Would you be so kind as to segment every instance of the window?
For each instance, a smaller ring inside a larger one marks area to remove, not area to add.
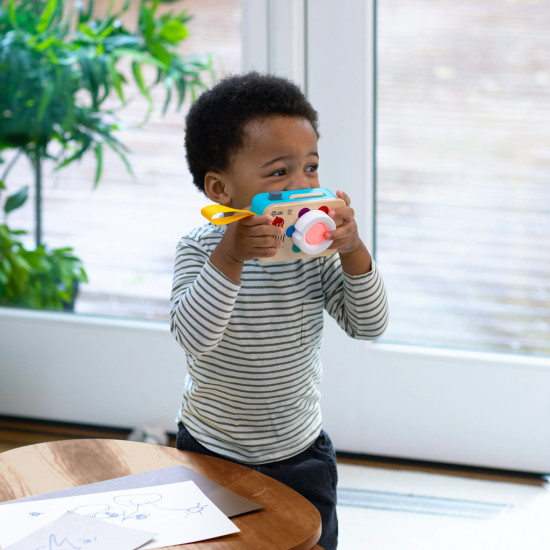
[[[103,177],[97,188],[93,189],[95,162],[92,154],[59,172],[54,172],[50,164],[45,167],[43,220],[44,242],[53,247],[72,246],[83,261],[90,281],[82,285],[75,304],[75,313],[162,320],[168,318],[174,254],[177,242],[191,228],[204,222],[199,210],[207,201],[195,188],[188,172],[183,147],[185,106],[178,112],[174,104],[164,117],[161,112],[164,99],[163,89],[154,89],[155,109],[145,127],[139,127],[148,108],[147,102],[137,92],[120,114],[127,128],[119,132],[118,137],[132,151],[127,155],[135,174],[134,181],[119,157],[105,150]],[[190,35],[182,44],[182,53],[213,54],[216,76],[240,71],[241,61],[240,15],[240,0],[208,1],[180,0],[166,7],[173,11],[187,10],[193,17],[188,26]],[[11,215],[10,223],[13,227],[24,228],[32,233],[34,225],[32,199],[25,206]],[[10,193],[17,190],[33,179],[23,158],[9,176]],[[98,9],[104,9],[108,2],[96,2]]]
[[[546,145],[549,141],[548,97],[550,90],[550,40],[546,31],[550,14],[550,2],[431,1],[378,0],[376,252],[391,296],[392,317],[384,342],[462,349],[549,355],[550,349],[550,248],[547,244],[550,232],[550,159]]]
[[[540,435],[550,430],[547,387],[550,382],[550,356],[532,348],[526,353],[509,353],[520,349],[494,347],[490,325],[487,339],[458,341],[456,326],[448,322],[466,311],[445,308],[446,334],[437,315],[413,301],[434,300],[432,280],[443,274],[449,298],[460,291],[449,283],[453,280],[467,297],[468,285],[483,283],[482,268],[491,282],[494,261],[477,250],[490,238],[510,255],[501,261],[514,274],[506,283],[517,294],[529,274],[549,264],[547,246],[522,274],[528,251],[514,244],[523,234],[512,231],[509,224],[530,224],[529,231],[547,240],[550,229],[541,215],[523,214],[529,194],[538,194],[535,204],[545,208],[539,169],[545,162],[544,139],[536,139],[533,152],[518,143],[509,156],[516,157],[512,175],[490,161],[492,155],[505,150],[509,121],[516,132],[515,117],[544,121],[522,131],[535,138],[545,132],[544,108],[533,118],[530,101],[543,102],[525,92],[520,100],[506,89],[489,102],[490,92],[481,88],[459,112],[446,96],[471,85],[467,78],[461,87],[449,85],[460,78],[459,67],[473,69],[480,53],[475,50],[469,64],[464,61],[470,33],[496,32],[497,22],[504,29],[516,29],[514,41],[500,37],[501,53],[528,51],[515,45],[525,34],[517,26],[529,22],[513,20],[523,2],[508,3],[500,8],[499,19],[512,12],[507,24],[481,17],[495,2],[461,3],[462,31],[457,60],[447,53],[447,25],[454,25],[450,2],[407,2],[350,0],[345,9],[335,12],[330,2],[307,3],[307,82],[310,96],[321,115],[321,177],[325,186],[348,189],[364,239],[374,252],[389,289],[390,319],[386,338],[374,344],[349,340],[327,319],[323,351],[324,378],[321,388],[325,424],[338,449],[359,453],[539,472],[550,470],[550,441]],[[469,302],[479,308],[469,315],[476,318],[484,307],[503,331],[510,330],[509,316],[527,308],[504,293],[501,277],[486,287],[488,299]],[[476,198],[465,194],[448,197],[439,182],[448,173],[450,185],[469,176],[488,217],[479,216],[473,205]],[[506,106],[509,116],[500,123],[472,124],[482,137],[477,148],[460,136],[476,118],[468,119],[477,104],[485,121]],[[431,243],[429,252],[439,261],[437,272],[409,243],[422,236]],[[479,270],[472,274],[458,263],[460,277],[446,272],[455,266],[447,242]],[[529,3],[534,29],[544,28],[547,3]],[[457,213],[466,211],[475,216],[486,234],[471,239],[472,226]],[[507,179],[519,179],[521,187],[509,187],[513,200],[503,204],[503,195],[495,192]],[[539,46],[535,58],[546,61],[544,32],[528,32]],[[423,225],[407,216],[407,204],[399,211],[399,198],[411,203],[410,209],[426,215]],[[544,70],[537,69],[531,89],[543,96]],[[548,293],[538,307],[538,326],[548,314]],[[424,295],[411,288],[426,270]],[[417,177],[398,187],[404,178],[406,161]],[[464,232],[474,259],[461,249]],[[533,327],[527,316],[520,316],[525,324],[516,333]],[[501,303],[497,306],[490,291],[501,290]],[[399,99],[400,89],[409,84],[408,98]],[[408,58],[414,47],[420,48],[418,60]],[[429,76],[434,86],[420,85]],[[515,70],[526,61],[524,57],[514,64]],[[394,153],[401,146],[408,155]],[[427,93],[438,93],[431,103]],[[479,181],[490,180],[485,189]],[[376,41],[376,19],[380,38]]]

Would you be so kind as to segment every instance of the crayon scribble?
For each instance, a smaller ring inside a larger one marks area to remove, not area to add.
[[[82,550],[84,545],[89,544],[97,541],[96,537],[83,537],[78,541],[78,545],[72,542],[67,538],[63,538],[59,543],[55,534],[50,534],[48,542],[48,545],[42,545],[35,548],[35,550]]]
[[[72,512],[95,519],[118,519],[123,522],[129,520],[146,520],[157,511],[184,512],[186,518],[194,514],[201,514],[207,505],[201,505],[199,501],[195,506],[184,508],[166,508],[156,504],[162,501],[162,495],[157,493],[148,493],[144,494],[138,494],[120,495],[113,497],[112,504],[106,503],[98,503],[79,506],[73,509]]]

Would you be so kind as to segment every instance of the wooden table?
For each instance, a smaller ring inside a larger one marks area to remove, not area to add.
[[[264,475],[247,468],[223,460],[162,446],[122,440],[82,439],[50,442],[27,446],[0,453],[0,502],[17,498],[68,488],[177,465],[183,465],[207,477],[230,490],[263,506],[261,510],[231,518],[241,531],[237,533],[202,542],[169,547],[185,550],[308,550],[314,547],[321,534],[321,522],[319,514],[311,503],[290,488]]]

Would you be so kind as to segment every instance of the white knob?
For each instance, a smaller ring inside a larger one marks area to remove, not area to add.
[[[333,241],[325,238],[327,232],[336,229],[336,225],[333,219],[321,210],[310,210],[298,218],[294,225],[295,229],[292,235],[293,242],[300,250],[307,254],[313,255],[321,253],[328,248]]]

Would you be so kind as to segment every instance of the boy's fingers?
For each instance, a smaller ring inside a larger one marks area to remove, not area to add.
[[[349,221],[354,219],[355,213],[353,208],[348,206],[343,208],[334,209],[329,211],[329,216],[336,221]]]
[[[347,218],[342,219],[343,223],[339,224],[335,230],[326,233],[326,238],[334,241],[341,241],[348,238],[352,237],[357,231],[357,226],[354,219],[353,214],[350,218],[346,219]]]
[[[242,224],[239,232],[242,237],[247,237],[255,239],[265,239],[266,245],[259,245],[262,246],[273,246],[273,240],[282,236],[283,232],[282,228],[268,223],[256,223],[260,220],[250,220],[246,221],[240,220]],[[266,217],[263,217],[265,222]]]
[[[263,225],[271,225],[275,219],[271,216],[267,215],[255,215],[253,216],[249,216],[241,219],[240,222],[244,225],[248,226]]]
[[[350,206],[351,202],[351,200],[349,196],[344,192],[340,190],[339,189],[336,193],[337,197],[341,198],[346,204],[346,206]]]

